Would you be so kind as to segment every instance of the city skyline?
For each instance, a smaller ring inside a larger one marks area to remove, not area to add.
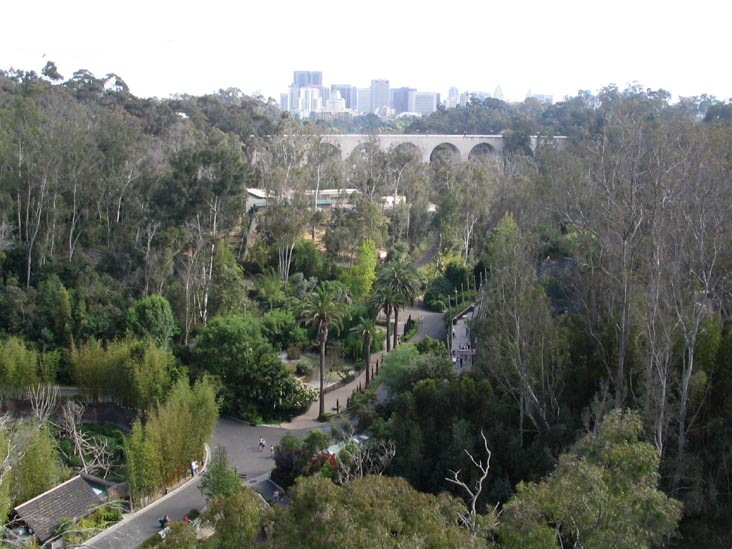
[[[0,37],[0,69],[41,70],[47,61],[54,61],[66,80],[78,69],[87,69],[100,78],[109,73],[118,74],[138,97],[166,97],[179,93],[202,95],[235,86],[249,95],[256,90],[277,101],[295,69],[317,69],[327,76],[328,82],[363,87],[373,79],[388,79],[394,88],[409,87],[446,95],[450,87],[492,93],[499,84],[507,101],[522,101],[528,92],[551,95],[557,101],[586,89],[594,93],[612,83],[622,89],[635,81],[645,88],[668,90],[675,97],[709,94],[725,101],[732,96],[732,78],[725,69],[727,25],[732,6],[711,0],[698,0],[692,14],[656,0],[641,3],[624,0],[592,10],[579,0],[557,0],[553,3],[531,0],[518,4],[467,0],[457,9],[419,10],[412,4],[374,0],[367,9],[326,5],[314,10],[290,0],[271,5],[212,0],[203,7],[186,7],[170,0],[151,2],[131,0],[111,15],[92,0],[72,0],[63,4],[46,0],[9,3],[3,11],[5,24]]]
[[[359,114],[374,113],[383,118],[391,118],[404,114],[428,115],[437,110],[438,105],[442,104],[439,93],[422,91],[407,87],[393,88],[387,79],[371,79],[369,88],[361,88],[348,84],[325,84],[322,71],[309,71],[295,70],[288,91],[280,94],[279,106],[284,111],[288,111],[298,118],[307,118],[314,114],[328,118],[339,118]],[[458,96],[458,101],[449,106],[456,106],[458,102],[464,105],[468,102],[468,94],[464,93],[461,97],[455,87],[450,87],[450,97]]]

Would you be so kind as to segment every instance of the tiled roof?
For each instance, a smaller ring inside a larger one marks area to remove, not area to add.
[[[92,488],[82,477],[78,475],[69,480],[15,508],[17,518],[33,529],[41,543],[53,538],[63,519],[79,519],[89,514],[93,508],[101,504],[101,499],[97,496]]]

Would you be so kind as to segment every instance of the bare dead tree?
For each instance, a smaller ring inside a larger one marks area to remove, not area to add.
[[[478,521],[477,520],[477,501],[483,489],[483,484],[488,476],[490,468],[490,461],[492,453],[488,447],[487,440],[481,428],[481,434],[487,456],[485,463],[480,460],[476,460],[467,449],[464,450],[469,459],[481,473],[481,475],[472,487],[459,478],[461,470],[451,471],[453,478],[445,477],[445,480],[462,488],[468,495],[469,499],[467,508],[464,513],[459,513],[459,518],[462,525],[475,535],[477,532]],[[497,517],[497,510],[498,504],[493,510],[493,516]],[[494,527],[499,524],[495,521]]]
[[[31,405],[33,416],[37,419],[39,424],[43,424],[50,416],[56,408],[58,400],[58,394],[59,390],[58,386],[44,385],[37,385],[29,389],[28,395]]]
[[[81,431],[79,427],[85,408],[83,404],[77,401],[66,401],[63,406],[58,421],[57,426],[64,436],[72,442],[74,453],[82,463],[82,472],[90,474],[100,472],[105,479],[112,467],[113,455],[106,440],[91,436]]]
[[[375,443],[367,441],[360,443],[348,443],[341,451],[338,456],[338,482],[342,484],[370,475],[376,475],[381,476],[393,459],[396,453],[396,447],[392,440],[380,441]]]
[[[14,461],[14,457],[16,446],[7,426],[9,422],[9,416],[7,413],[0,416],[0,435],[6,435],[1,437],[0,438],[0,453],[2,451],[0,465],[0,485],[2,485],[5,481],[6,476],[11,472]]]
[[[13,522],[4,525],[0,525],[0,539],[2,539],[4,547],[16,548],[21,549],[27,547],[27,539],[23,537],[13,529]]]

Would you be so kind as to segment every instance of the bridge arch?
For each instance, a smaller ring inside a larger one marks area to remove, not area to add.
[[[403,156],[416,156],[423,157],[423,153],[417,145],[409,141],[405,141],[391,146],[390,151],[396,152]]]
[[[488,143],[479,143],[472,147],[468,155],[468,160],[476,160],[480,161],[492,159],[500,155],[499,154],[495,147]]]
[[[343,159],[349,161],[356,162],[360,160],[368,158],[372,150],[372,144],[368,142],[362,142],[357,144],[350,150],[349,154],[345,155],[342,150]]]
[[[460,151],[456,145],[450,142],[443,142],[434,147],[431,152],[429,162],[458,163],[463,159]]]
[[[358,146],[371,141],[377,141],[380,148],[385,152],[396,146],[406,143],[412,143],[421,153],[423,162],[429,163],[434,150],[443,143],[447,143],[460,153],[460,159],[467,160],[471,157],[492,149],[491,154],[497,156],[503,154],[505,141],[503,135],[449,135],[439,134],[435,135],[427,134],[380,134],[376,136],[371,136],[364,134],[327,134],[321,136],[323,142],[330,143],[340,148],[342,159],[347,159]],[[559,149],[563,148],[566,138],[558,135],[548,140],[542,140],[542,146],[551,144]],[[538,139],[536,136],[530,136],[529,143],[525,145],[533,153],[536,148]]]

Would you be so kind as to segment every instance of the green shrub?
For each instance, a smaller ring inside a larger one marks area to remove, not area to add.
[[[444,312],[447,308],[445,302],[440,299],[434,299],[429,301],[425,301],[425,304],[429,310],[437,312]]]
[[[96,513],[96,524],[112,523],[119,522],[122,518],[122,513],[120,509],[116,507],[106,507],[99,509]]]
[[[306,359],[302,359],[296,364],[295,371],[296,375],[301,376],[312,377],[314,368],[310,361]]]

